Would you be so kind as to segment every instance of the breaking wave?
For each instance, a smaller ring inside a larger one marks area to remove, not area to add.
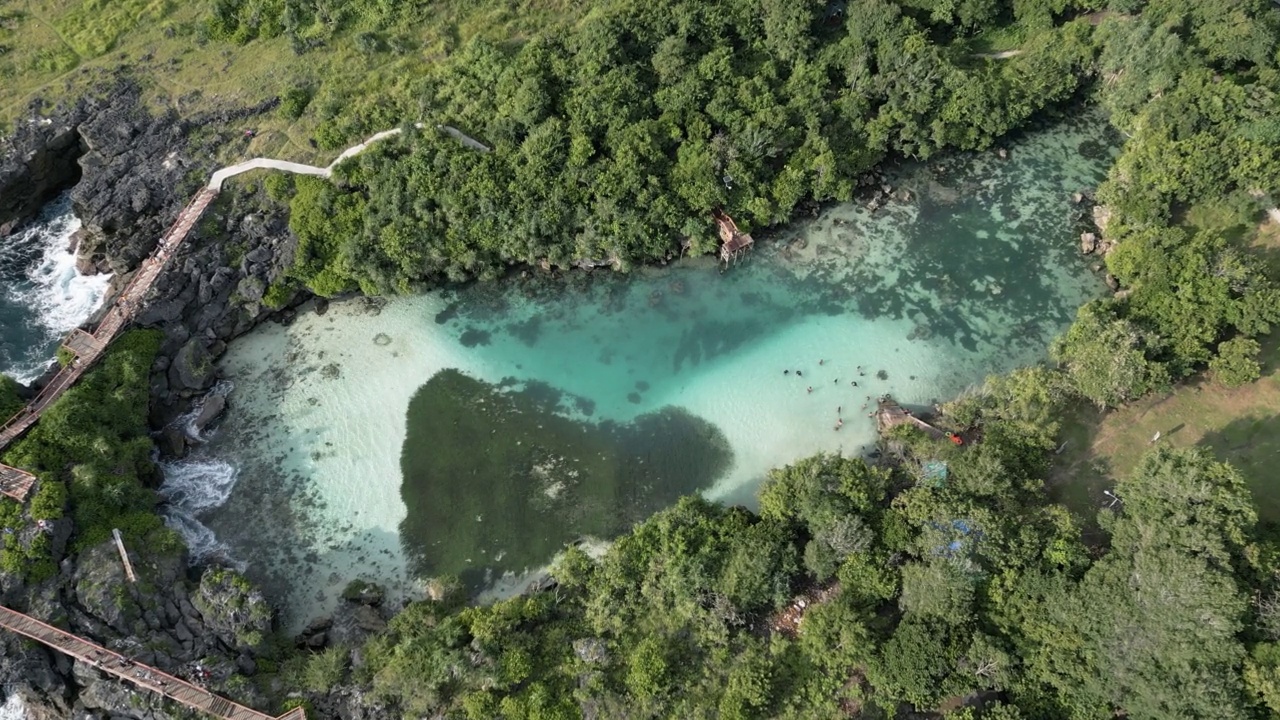
[[[8,696],[3,705],[0,705],[0,720],[28,720],[29,716],[26,708],[21,699],[17,694]]]
[[[52,357],[51,347],[70,331],[83,323],[103,303],[111,278],[110,274],[86,276],[77,272],[75,254],[69,251],[70,238],[82,225],[73,213],[69,193],[64,193],[45,207],[36,221],[19,230],[0,245],[0,302],[25,316],[18,323],[23,327],[5,330],[24,342],[11,350],[0,369],[26,384],[37,378],[47,368]]]
[[[200,515],[223,505],[229,498],[239,477],[239,470],[223,460],[195,458],[160,463],[165,479],[158,492],[166,502],[162,512],[166,525],[183,536],[194,560],[214,559],[236,566],[242,565],[231,558],[228,546],[217,539],[213,531],[199,520]]]

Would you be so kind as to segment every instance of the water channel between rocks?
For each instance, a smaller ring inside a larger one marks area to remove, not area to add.
[[[45,207],[39,216],[0,241],[0,371],[24,383],[30,383],[48,369],[59,343],[66,334],[86,320],[102,303],[111,275],[84,276],[77,274],[75,256],[70,250],[71,236],[82,225],[72,212],[69,193],[65,193]]]
[[[1038,361],[1081,303],[1106,291],[1077,249],[1086,207],[1073,204],[1071,194],[1096,187],[1110,161],[1112,142],[1096,117],[1031,134],[1012,144],[1005,161],[990,153],[901,168],[890,180],[899,198],[873,213],[862,202],[829,207],[819,216],[759,237],[755,251],[722,274],[709,259],[635,271],[626,277],[600,272],[551,279],[519,278],[375,304],[364,300],[334,304],[324,315],[305,313],[290,326],[268,325],[233,343],[220,369],[234,384],[228,416],[191,459],[168,465],[168,490],[192,511],[176,521],[202,552],[225,552],[283,605],[292,628],[326,609],[348,581],[359,576],[411,592],[416,577],[453,573],[477,589],[546,563],[567,540],[614,535],[685,492],[747,504],[768,469],[820,451],[857,453],[875,438],[866,397],[885,394],[919,405],[949,398],[991,373]]]

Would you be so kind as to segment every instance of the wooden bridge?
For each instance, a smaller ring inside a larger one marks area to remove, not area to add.
[[[145,260],[115,300],[92,333],[77,329],[64,341],[63,348],[70,352],[71,359],[27,406],[0,427],[0,452],[34,425],[44,411],[83,375],[101,356],[109,344],[133,318],[142,307],[144,299],[162,270],[218,193],[217,189],[206,187],[196,195],[161,239],[152,255]],[[0,491],[20,501],[25,500],[34,482],[34,476],[21,470],[0,465]]]
[[[133,683],[139,687],[215,717],[231,720],[306,720],[302,707],[290,710],[277,718],[233,702],[210,692],[202,687],[154,668],[134,662],[125,656],[11,609],[0,606],[0,626],[38,642],[94,667],[102,672]]]

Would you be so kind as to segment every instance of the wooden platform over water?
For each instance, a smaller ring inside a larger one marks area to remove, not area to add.
[[[943,439],[947,437],[945,432],[914,416],[895,401],[887,397],[879,400],[876,415],[876,419],[878,430],[883,433],[894,427],[905,424],[919,428],[934,439]]]

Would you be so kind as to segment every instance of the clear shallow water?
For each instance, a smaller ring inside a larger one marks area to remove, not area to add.
[[[76,271],[74,254],[68,251],[70,237],[82,225],[72,212],[69,194],[65,193],[44,208],[38,218],[9,236],[0,239],[0,372],[28,384],[47,369],[59,344],[66,334],[86,320],[101,304],[111,279],[110,275],[82,276]]]
[[[759,240],[749,258],[723,273],[707,259],[637,271],[628,277],[578,273],[554,279],[519,279],[379,303],[363,300],[334,305],[323,317],[307,313],[289,327],[267,326],[234,343],[221,368],[236,384],[225,424],[185,467],[220,459],[240,472],[224,506],[195,514],[281,603],[294,627],[324,609],[349,580],[360,576],[411,592],[416,573],[454,572],[476,585],[544,563],[554,548],[578,535],[614,532],[679,492],[700,491],[727,502],[748,502],[767,469],[819,451],[858,452],[875,438],[866,400],[887,392],[908,403],[928,404],[954,395],[990,373],[1037,361],[1082,302],[1106,290],[1076,250],[1084,208],[1071,204],[1071,193],[1091,188],[1103,177],[1111,147],[1101,124],[1091,121],[1031,135],[1012,146],[1008,161],[990,154],[902,168],[890,182],[909,193],[873,213],[863,203],[843,204]]]

